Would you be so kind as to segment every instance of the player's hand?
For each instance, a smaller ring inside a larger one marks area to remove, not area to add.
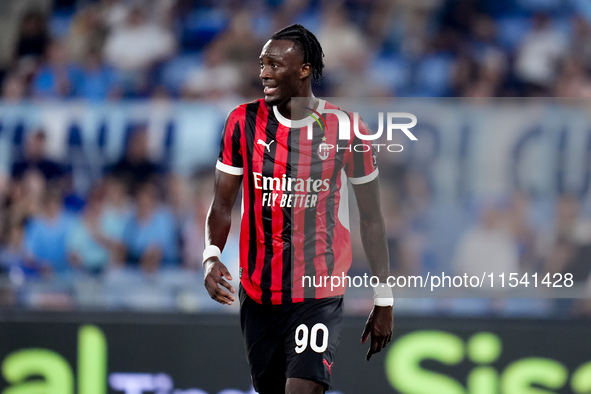
[[[232,281],[232,277],[226,266],[216,257],[213,257],[204,262],[204,271],[205,275],[204,284],[211,298],[220,303],[230,305],[235,301],[235,298],[225,290],[222,288],[225,288],[233,294],[236,293],[234,289],[224,278],[224,277]]]
[[[363,345],[371,334],[371,344],[366,356],[366,360],[369,361],[372,355],[381,351],[391,341],[393,330],[393,307],[389,306],[381,307],[375,305],[368,318],[361,338],[361,342]]]

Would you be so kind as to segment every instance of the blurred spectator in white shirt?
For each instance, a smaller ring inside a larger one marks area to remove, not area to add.
[[[470,276],[474,275],[481,277],[484,273],[497,275],[520,272],[518,248],[510,229],[506,210],[497,203],[486,206],[482,209],[480,219],[476,226],[464,233],[457,246],[454,264],[455,274],[460,275],[466,274]]]
[[[108,37],[105,47],[105,59],[116,67],[123,70],[137,71],[145,70],[160,61],[173,54],[175,47],[175,40],[173,35],[156,24],[146,20],[141,9],[135,8],[130,11],[126,24],[114,30]]]
[[[142,10],[134,7],[130,12],[124,25],[113,30],[106,40],[104,51],[105,60],[119,71],[118,81],[126,93],[135,93],[147,90],[149,79],[149,73],[158,63],[163,61],[174,53],[176,44],[175,37],[168,31],[164,29],[157,24],[147,20],[144,15]]]
[[[183,97],[191,99],[197,99],[201,98],[214,99],[231,98],[235,96],[241,81],[241,77],[239,69],[236,65],[225,60],[223,52],[219,46],[211,46],[205,51],[204,62],[202,66],[189,71],[183,87]]]
[[[103,0],[101,4],[101,17],[105,25],[108,29],[113,30],[120,27],[124,25],[127,18],[129,14],[130,8],[129,4],[122,0]]]
[[[322,46],[325,56],[323,59],[327,72],[341,69],[347,66],[351,61],[355,61],[358,57],[366,54],[365,48],[366,44],[364,38],[358,28],[348,22],[346,13],[341,9],[330,9],[324,12],[325,17],[324,22],[317,36]]]
[[[355,25],[349,22],[345,11],[341,9],[328,9],[322,14],[325,18],[317,36],[325,55],[323,59],[326,71],[326,82],[328,94],[336,96],[387,96],[391,93],[386,89],[382,91],[383,86],[376,84],[368,78],[369,63],[372,58],[372,49],[368,47],[368,40]]]
[[[515,72],[518,78],[524,83],[529,84],[538,89],[548,89],[553,82],[557,72],[557,67],[567,48],[566,43],[561,34],[552,27],[551,21],[547,15],[543,14],[538,14],[533,17],[532,25],[532,30],[526,35],[521,43],[517,54],[515,66]],[[545,91],[534,90],[529,94],[543,94]]]
[[[135,0],[132,2],[124,0],[103,0],[100,6],[100,15],[103,22],[106,27],[111,30],[116,29],[124,25],[132,9],[132,5],[139,7],[146,11],[147,17],[163,26],[170,24],[174,8],[177,2],[176,0]]]

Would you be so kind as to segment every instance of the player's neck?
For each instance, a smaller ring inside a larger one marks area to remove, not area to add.
[[[319,101],[310,90],[308,95],[296,96],[298,99],[298,105],[299,103],[300,97],[307,97],[307,99],[302,107],[305,107],[315,109],[318,107]],[[291,101],[293,100],[289,100],[284,103],[277,106],[279,113],[287,119],[292,119],[292,114]],[[296,120],[298,119],[293,119]]]

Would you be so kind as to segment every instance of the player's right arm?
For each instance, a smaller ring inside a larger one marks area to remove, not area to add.
[[[231,214],[240,186],[243,176],[233,175],[216,169],[216,177],[214,191],[214,195],[206,220],[206,235],[205,246],[216,245],[221,251],[224,247],[231,227]],[[231,305],[235,298],[230,294],[234,294],[235,290],[224,278],[232,281],[232,277],[226,266],[220,261],[218,257],[213,256],[203,261],[203,265],[205,276],[205,286],[211,298],[220,303]],[[230,293],[226,292],[223,288],[227,289]]]
[[[220,153],[216,166],[216,174],[213,199],[206,219],[205,238],[206,251],[204,255],[203,265],[205,276],[205,286],[211,298],[220,303],[231,305],[234,300],[235,289],[224,279],[232,280],[232,276],[225,265],[219,260],[219,253],[224,248],[231,226],[231,213],[239,191],[243,176],[241,140],[244,123],[244,106],[241,106],[230,112],[224,126],[221,140]],[[207,254],[208,248],[213,249],[216,256],[212,256],[212,252]]]

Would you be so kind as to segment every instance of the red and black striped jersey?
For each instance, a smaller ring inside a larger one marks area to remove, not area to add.
[[[327,276],[346,275],[352,260],[348,213],[347,178],[353,185],[372,181],[379,175],[371,142],[359,139],[353,131],[353,116],[346,114],[351,123],[350,139],[339,139],[338,116],[327,112],[322,123],[311,120],[302,128],[291,127],[291,122],[280,114],[276,107],[270,107],[261,99],[237,107],[228,115],[222,135],[221,148],[216,168],[221,171],[242,177],[243,187],[242,215],[240,230],[240,280],[247,294],[258,303],[277,304],[301,301],[305,298],[320,298],[344,294],[344,286],[332,291],[330,286],[309,286]],[[339,109],[321,99],[317,111],[334,110]],[[365,123],[359,122],[359,132],[369,134]],[[316,278],[314,282],[303,278]]]

